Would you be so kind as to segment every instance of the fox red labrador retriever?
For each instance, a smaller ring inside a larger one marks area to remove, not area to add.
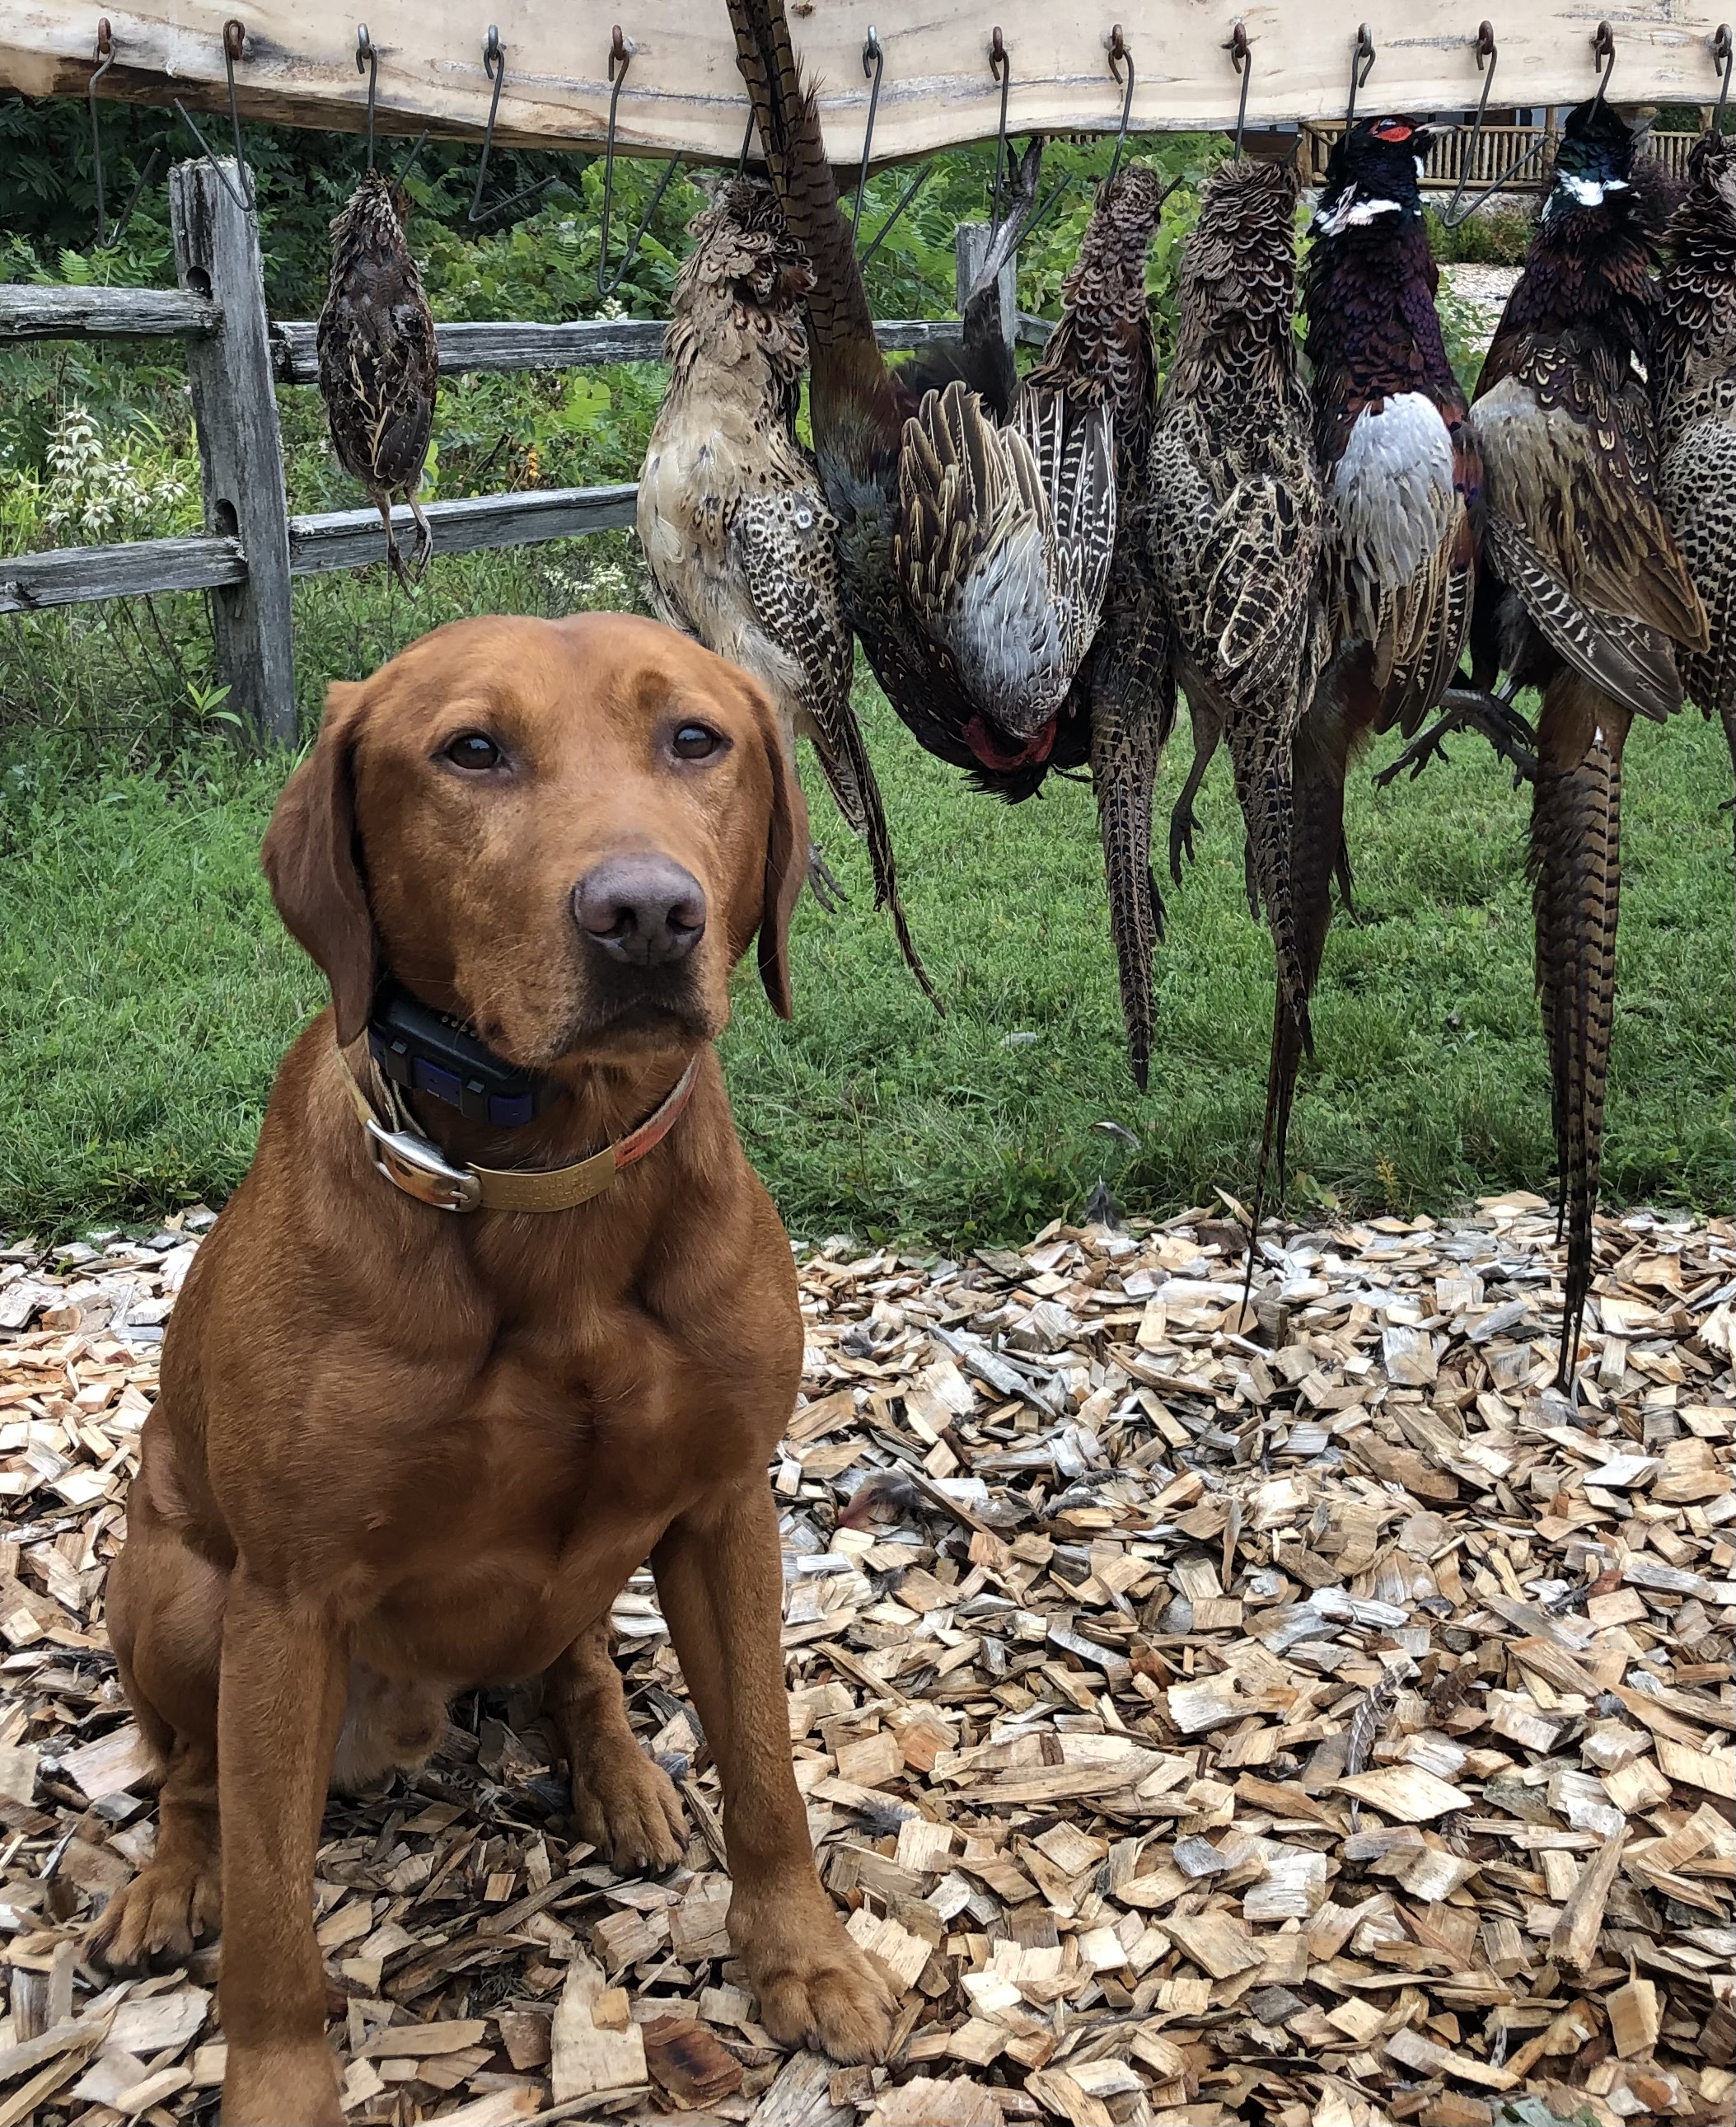
[[[364,684],[333,686],[317,746],[283,792],[263,855],[282,920],[325,972],[333,1003],[296,1042],[277,1076],[251,1170],[199,1253],[173,1319],[108,1613],[125,1688],[163,1771],[156,1857],[102,1916],[97,1947],[117,1967],[180,1954],[220,1916],[228,2123],[339,2121],[311,1904],[312,1865],[327,1785],[417,1762],[438,1739],[448,1694],[472,1683],[537,1675],[570,1764],[579,1826],[623,1862],[673,1861],[683,1821],[673,1788],[634,1743],[604,1637],[610,1601],[646,1557],[725,1790],[733,1937],[773,2035],[859,2060],[884,2048],[893,2001],[819,1886],[787,1741],[778,1526],[766,1467],[797,1391],[803,1338],[788,1239],[736,1138],[712,1042],[728,1021],[730,971],[754,938],[771,1002],[788,1015],[788,922],[809,860],[805,811],[769,697],[740,670],[650,621],[594,615],[456,623],[418,642]]]

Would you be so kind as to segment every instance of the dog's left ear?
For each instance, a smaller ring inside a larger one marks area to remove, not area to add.
[[[788,941],[792,912],[809,872],[810,847],[805,801],[778,718],[768,698],[755,689],[755,708],[771,776],[772,798],[766,843],[763,903],[758,938],[758,965],[766,993],[777,1015],[787,1021],[793,1016]]]
[[[357,855],[352,762],[366,689],[359,684],[333,683],[329,689],[325,716],[313,753],[295,771],[281,793],[262,846],[261,861],[274,900],[287,930],[326,974],[331,990],[337,1041],[343,1047],[358,1037],[366,1025],[375,985],[377,943]]]

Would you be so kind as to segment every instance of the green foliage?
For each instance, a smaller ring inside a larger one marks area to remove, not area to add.
[[[1523,264],[1535,227],[1535,200],[1529,195],[1498,196],[1469,216],[1457,229],[1449,229],[1436,206],[1425,205],[1425,216],[1434,253],[1438,262],[1515,266]]]

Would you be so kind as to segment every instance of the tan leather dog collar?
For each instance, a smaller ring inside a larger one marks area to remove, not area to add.
[[[507,1170],[451,1163],[443,1158],[416,1123],[390,1082],[376,1073],[396,1128],[382,1124],[367,1094],[340,1057],[346,1085],[369,1138],[376,1169],[402,1191],[433,1207],[456,1213],[484,1210],[532,1212],[565,1210],[590,1200],[608,1188],[617,1173],[650,1152],[672,1129],[691,1096],[701,1059],[696,1054],[668,1096],[643,1123],[594,1155],[562,1168]]]

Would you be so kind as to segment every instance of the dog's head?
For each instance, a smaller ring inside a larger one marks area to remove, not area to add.
[[[500,617],[455,623],[414,642],[364,683],[333,685],[316,747],[286,785],[263,842],[263,865],[284,923],[328,976],[340,1044],[362,1031],[377,982],[388,972],[432,1006],[463,1018],[503,1059],[543,1072],[561,1060],[621,1061],[714,1038],[727,1023],[729,973],[757,932],[760,973],[774,1008],[789,1016],[788,925],[809,860],[806,811],[772,703],[756,681],[687,638],[644,618],[587,613],[560,622]]]

